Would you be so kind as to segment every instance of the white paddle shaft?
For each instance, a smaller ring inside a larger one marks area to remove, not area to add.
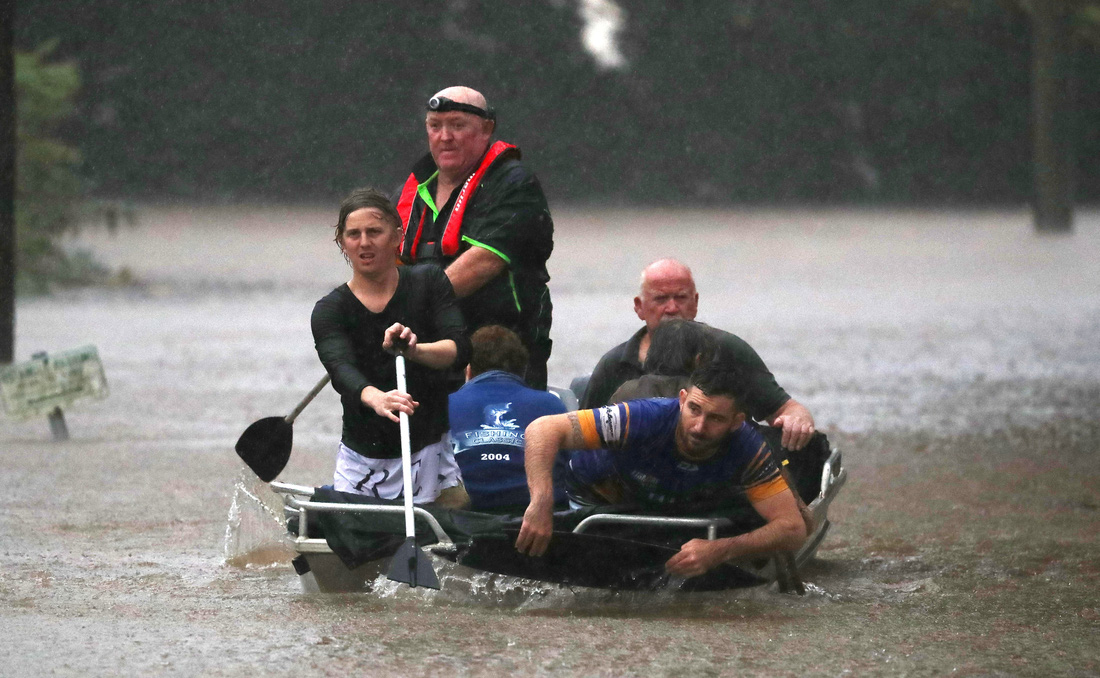
[[[402,411],[399,415],[402,458],[403,490],[405,510],[406,537],[415,537],[413,506],[413,488],[411,466],[411,448],[409,422],[408,415]],[[396,358],[396,367],[397,389],[403,393],[407,393],[406,387],[405,362],[403,355],[399,353]]]

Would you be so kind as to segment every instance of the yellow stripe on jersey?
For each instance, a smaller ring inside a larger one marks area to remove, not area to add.
[[[758,502],[773,496],[789,488],[782,475],[778,475],[769,481],[745,489],[748,499],[752,502]]]
[[[594,414],[594,410],[579,410],[576,414],[583,438],[585,443],[592,448],[599,448],[601,445],[600,437],[598,433]]]
[[[748,467],[746,471],[746,475],[754,474],[760,471],[768,458],[768,451],[767,444],[765,441],[758,449]]]

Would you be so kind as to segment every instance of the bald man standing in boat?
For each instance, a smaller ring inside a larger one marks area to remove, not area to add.
[[[580,403],[581,409],[594,409],[609,404],[609,399],[619,386],[645,374],[644,365],[653,333],[661,322],[673,318],[694,320],[697,313],[699,297],[690,269],[675,259],[668,258],[655,261],[642,271],[639,295],[634,298],[634,310],[645,325],[627,341],[613,348],[602,357],[593,371]],[[747,376],[749,386],[744,410],[753,419],[782,429],[782,445],[785,449],[800,450],[809,442],[815,430],[813,418],[808,409],[793,398],[780,386],[757,353],[749,344],[731,333],[713,329],[714,338],[723,350]]]
[[[445,88],[428,99],[425,120],[429,152],[414,165],[396,200],[404,232],[399,254],[405,263],[433,263],[442,267],[453,286],[470,333],[485,325],[501,325],[515,331],[530,353],[525,378],[532,387],[546,389],[546,363],[551,351],[550,329],[552,308],[546,263],[553,249],[553,222],[538,179],[521,164],[519,147],[493,139],[497,117],[482,93],[460,86]]]

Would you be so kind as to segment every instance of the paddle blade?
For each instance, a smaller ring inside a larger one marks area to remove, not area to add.
[[[422,552],[416,543],[414,537],[408,537],[398,549],[391,561],[388,575],[388,579],[409,584],[413,588],[420,586],[440,590],[440,586],[438,578],[433,569],[428,555]]]
[[[291,453],[293,434],[292,425],[287,423],[283,417],[268,417],[252,423],[242,434],[234,447],[237,454],[259,478],[265,482],[273,481],[285,467]]]

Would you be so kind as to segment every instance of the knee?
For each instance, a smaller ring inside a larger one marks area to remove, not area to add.
[[[432,503],[436,507],[451,509],[468,509],[471,504],[470,498],[463,484],[461,484],[441,490],[438,496]]]

